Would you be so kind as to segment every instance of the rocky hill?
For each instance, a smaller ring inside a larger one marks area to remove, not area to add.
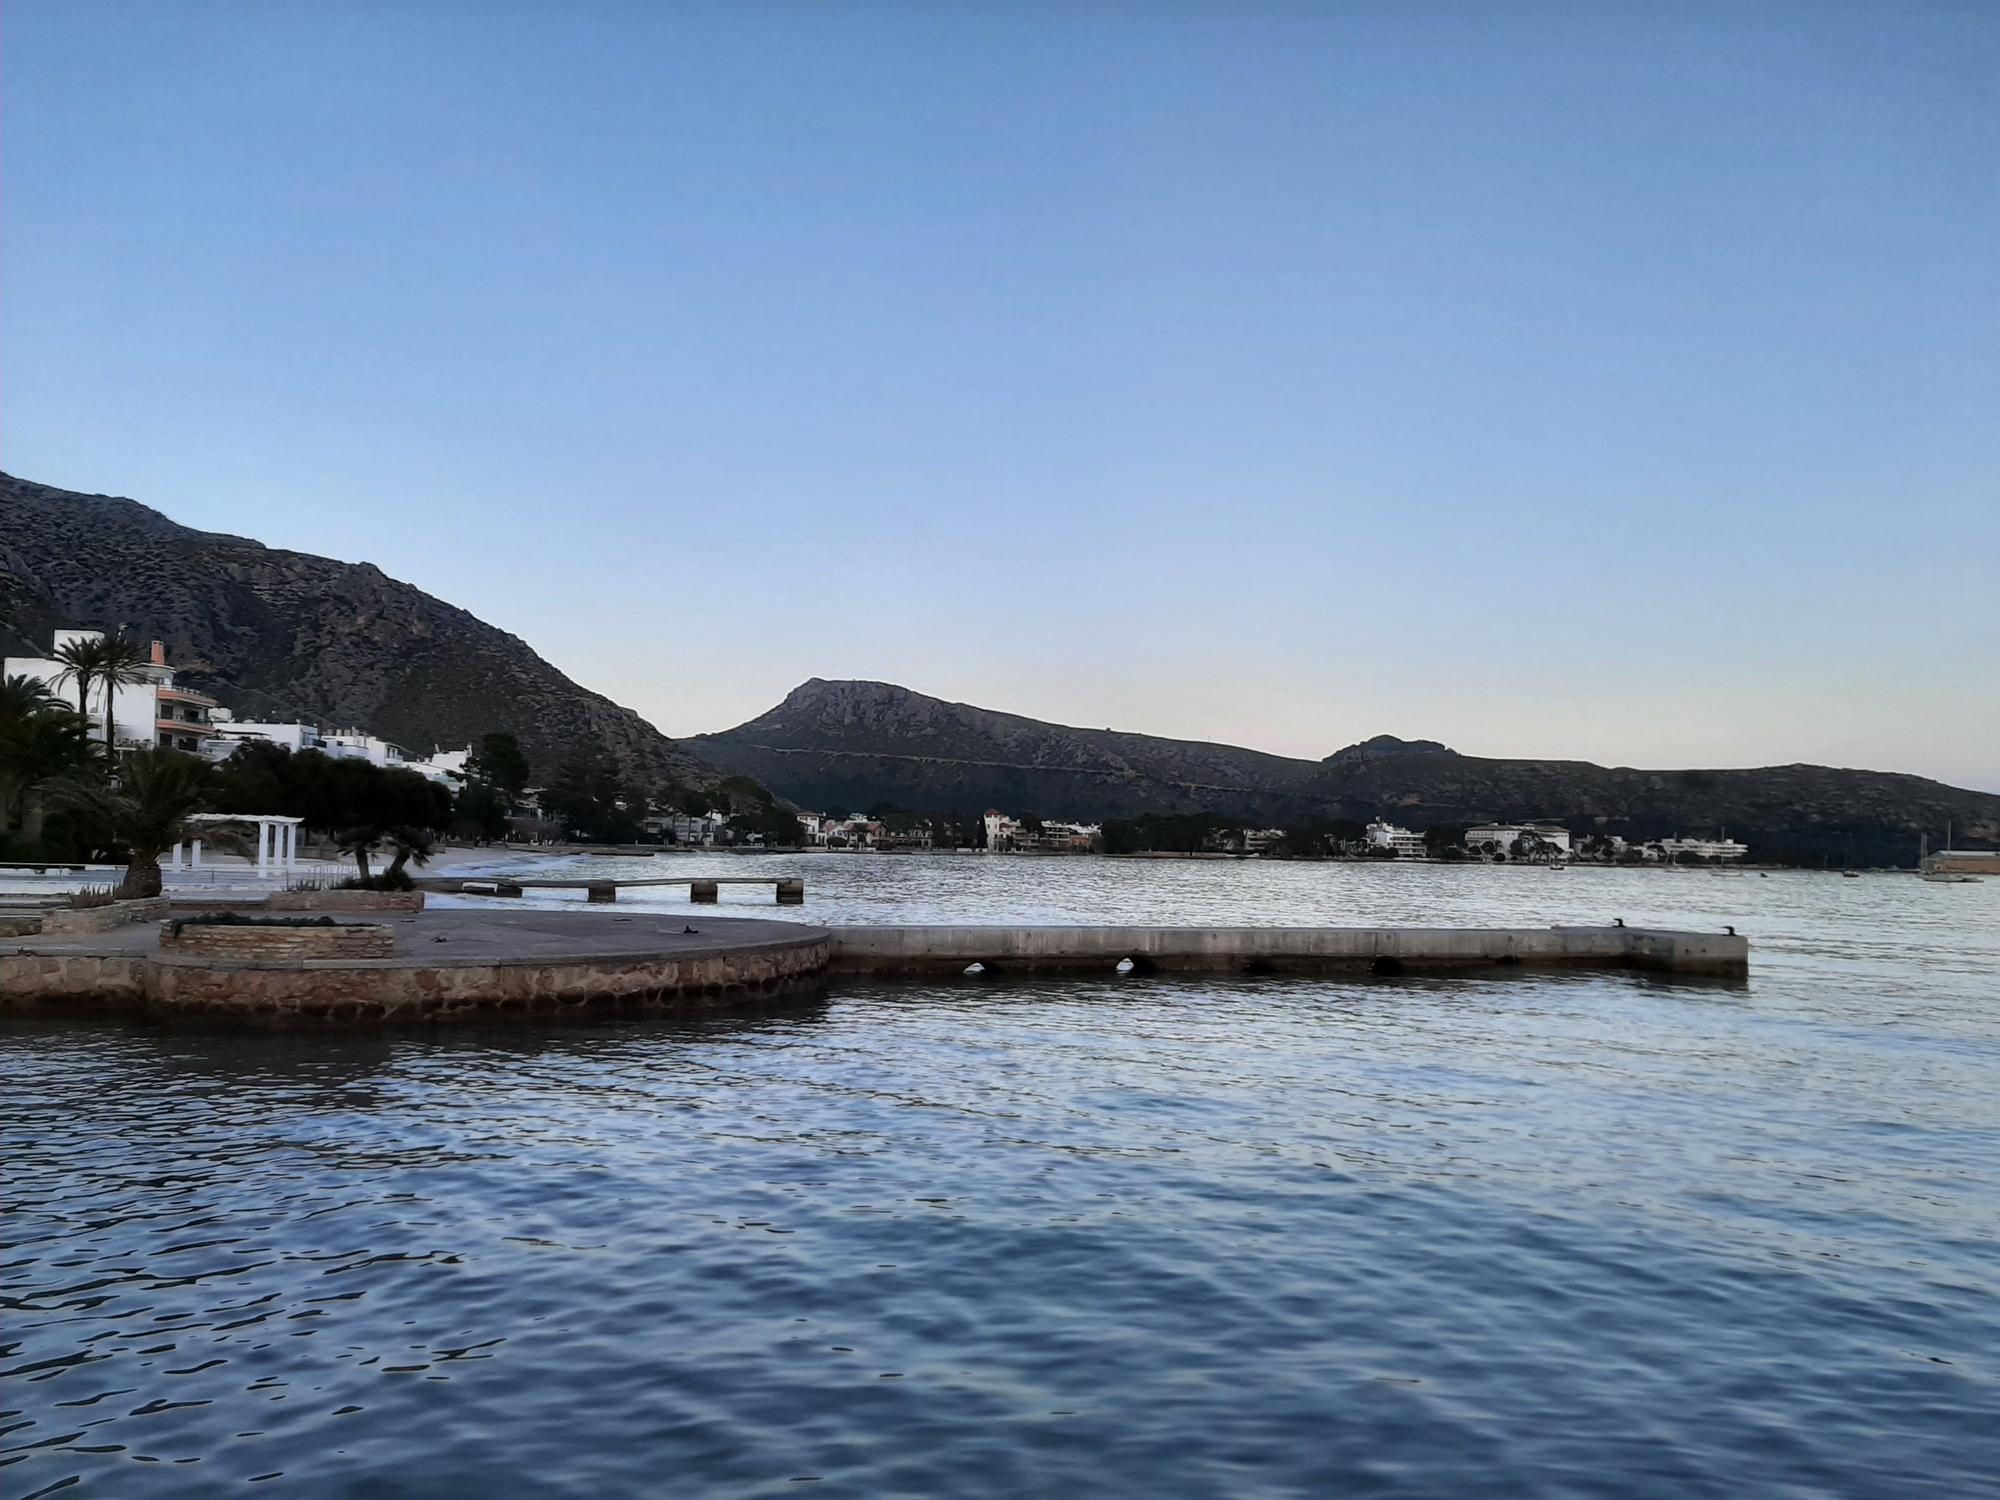
[[[1277,821],[1307,812],[1313,763],[1230,746],[1057,725],[926,696],[890,683],[811,679],[769,712],[732,730],[687,740],[688,747],[727,770],[749,774],[803,806],[832,810],[863,809],[885,799],[911,811],[976,814],[990,807],[1060,818],[1229,810],[1234,815]]]
[[[717,773],[631,711],[572,682],[519,639],[366,563],[352,564],[188,528],[130,499],[80,494],[0,474],[0,655],[45,655],[55,626],[113,627],[144,640],[163,639],[182,681],[251,719],[304,720],[330,728],[355,725],[417,751],[463,746],[489,731],[515,731],[538,774],[601,751],[638,781],[712,784]]]
[[[1637,770],[1581,762],[1495,759],[1461,755],[1439,743],[1378,736],[1314,762],[1223,745],[1059,725],[941,700],[886,683],[812,679],[767,713],[734,729],[690,740],[688,745],[717,766],[751,775],[804,806],[847,812],[886,802],[917,812],[974,814],[988,807],[1058,818],[1122,817],[1148,813],[1210,812],[1249,823],[1285,825],[1303,818],[1391,818],[1410,826],[1534,817],[1558,818],[1576,828],[1645,836],[1731,832],[1770,857],[1818,857],[1872,864],[1912,863],[1922,834],[1940,840],[1949,822],[1963,845],[2000,843],[2000,796],[1958,789],[1910,775],[1799,765],[1740,770]]]
[[[1869,865],[1914,864],[1922,834],[1938,846],[1950,825],[1963,846],[2000,841],[2000,796],[1959,789],[1916,776],[1800,764],[1749,769],[1645,770],[1581,762],[1477,758],[1443,751],[1327,764],[1316,782],[1320,797],[1347,817],[1382,814],[1419,828],[1442,823],[1553,817],[1580,831],[1598,830],[1649,837],[1728,831],[1767,858],[1827,858]]]

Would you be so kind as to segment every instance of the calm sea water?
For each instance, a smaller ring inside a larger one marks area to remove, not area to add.
[[[1623,918],[1747,930],[1756,946],[1747,986],[1684,985],[1621,974],[1338,982],[1118,980],[838,986],[813,1003],[706,1021],[414,1034],[250,1034],[0,1019],[7,1216],[0,1375],[6,1494],[363,1496],[950,1495],[1868,1496],[1993,1494],[2000,1474],[2000,886],[1927,886],[1914,878],[827,856],[802,858],[812,920],[1533,923]],[[772,909],[746,889],[696,923]]]

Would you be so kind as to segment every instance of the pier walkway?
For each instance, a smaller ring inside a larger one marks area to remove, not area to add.
[[[1321,973],[1360,970],[1391,974],[1428,969],[1470,969],[1521,964],[1560,964],[1639,968],[1658,972],[1740,976],[1747,972],[1748,940],[1742,936],[1611,926],[1500,929],[1054,926],[851,926],[833,929],[835,970],[879,974],[954,973],[977,963],[984,972],[1108,972],[1126,960],[1139,972]]]
[[[802,877],[696,876],[611,880],[605,879],[545,879],[471,875],[421,878],[414,881],[417,889],[445,894],[465,894],[516,898],[528,889],[582,889],[589,903],[615,903],[619,889],[689,885],[691,901],[698,904],[716,904],[721,885],[774,885],[777,905],[801,905],[805,900],[805,886]]]
[[[540,1020],[608,1013],[741,1005],[817,985],[827,974],[932,977],[973,973],[1003,980],[1012,973],[1306,974],[1505,973],[1517,965],[1597,966],[1740,980],[1747,971],[1748,942],[1741,936],[1605,926],[1521,929],[860,926],[825,929],[787,921],[711,918],[696,926],[661,913],[520,909],[356,914],[334,925],[388,929],[394,948],[372,956],[254,958],[164,946],[158,922],[137,922],[103,932],[9,937],[0,948],[0,1009],[125,1012],[153,1019],[224,1019],[258,1024],[439,1022],[486,1018]],[[278,944],[283,925],[254,930]]]

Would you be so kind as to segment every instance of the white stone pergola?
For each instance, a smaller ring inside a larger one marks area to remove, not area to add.
[[[297,838],[302,819],[294,816],[196,813],[184,820],[192,824],[221,825],[233,824],[256,825],[256,869],[261,876],[292,870],[297,858]],[[168,869],[182,868],[183,850],[191,845],[189,868],[202,867],[203,840],[196,837],[175,845],[170,854]]]

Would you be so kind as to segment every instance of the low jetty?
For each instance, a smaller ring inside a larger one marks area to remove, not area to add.
[[[1740,976],[1748,971],[1748,940],[1742,936],[1613,926],[1497,929],[1046,926],[895,926],[835,929],[833,966],[838,971],[884,975],[947,974],[978,964],[983,972],[1104,973],[1126,961],[1138,972],[1305,974],[1369,971],[1382,974],[1534,964],[1626,967],[1665,973]]]
[[[1618,927],[1518,929],[913,926],[820,928],[793,922],[712,918],[701,927],[656,914],[516,909],[342,914],[344,918],[184,917],[174,924],[142,919],[104,930],[24,933],[0,945],[0,1009],[126,1013],[153,1020],[218,1019],[256,1024],[406,1024],[484,1019],[559,1020],[630,1011],[670,1011],[744,1005],[818,986],[831,974],[926,977],[969,973],[1002,980],[1013,973],[1305,974],[1506,973],[1521,965],[1600,966],[1676,975],[1743,977],[1749,946],[1743,936]]]
[[[582,889],[591,904],[615,904],[619,889],[689,885],[691,900],[694,904],[717,904],[720,885],[773,885],[777,905],[799,905],[805,902],[805,883],[801,877],[691,876],[617,880],[573,879],[517,879],[499,876],[467,876],[463,877],[428,877],[415,882],[418,889],[429,892],[499,897],[518,897],[528,890]]]

